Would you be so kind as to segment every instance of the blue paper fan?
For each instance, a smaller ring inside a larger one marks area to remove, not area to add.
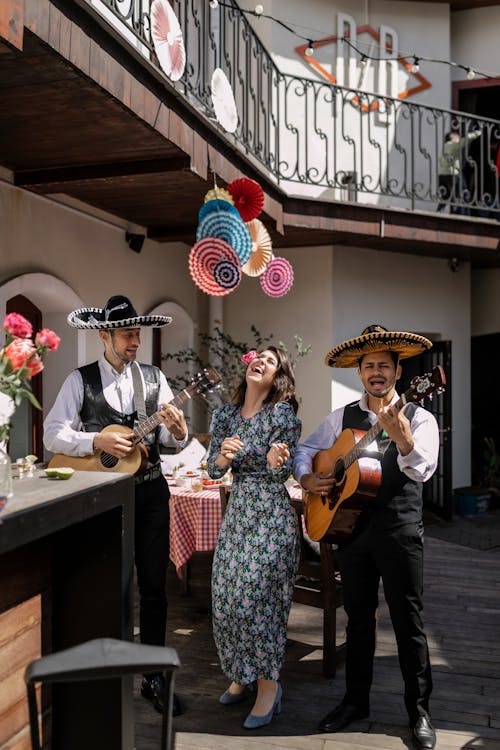
[[[238,217],[241,216],[236,208],[236,207],[227,201],[222,199],[213,199],[204,203],[199,210],[198,218],[198,222],[200,222],[209,214],[223,210]]]
[[[209,236],[224,239],[234,249],[240,260],[241,264],[245,264],[250,257],[252,250],[252,238],[249,229],[239,216],[234,215],[228,211],[222,210],[210,213],[204,217],[198,226],[196,237],[197,240]]]

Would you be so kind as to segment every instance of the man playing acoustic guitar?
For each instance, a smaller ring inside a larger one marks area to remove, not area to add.
[[[52,408],[44,422],[44,444],[48,450],[71,456],[88,456],[99,450],[112,459],[124,459],[136,450],[130,438],[136,419],[144,413],[144,417],[156,414],[159,426],[143,441],[147,447],[147,463],[135,477],[135,559],[140,600],[140,642],[160,646],[165,646],[167,605],[165,588],[169,549],[169,523],[168,486],[161,472],[159,445],[168,443],[171,434],[180,446],[187,440],[187,428],[183,413],[170,403],[173,394],[162,372],[156,367],[135,364],[140,340],[140,326],[161,327],[171,323],[171,317],[156,315],[138,315],[128,298],[114,295],[103,308],[81,308],[68,315],[69,326],[86,330],[98,330],[105,351],[98,361],[75,370],[66,378]],[[160,713],[164,711],[164,680],[161,674],[144,676],[141,692]],[[173,715],[181,713],[180,701],[174,696]],[[117,430],[104,431],[105,426],[116,425]]]
[[[326,715],[319,724],[320,732],[339,732],[352,722],[369,716],[369,696],[372,681],[379,585],[381,578],[398,646],[399,660],[405,686],[405,703],[414,740],[420,748],[434,749],[436,739],[429,715],[429,697],[433,686],[427,641],[422,622],[423,538],[422,507],[422,483],[429,479],[436,469],[439,449],[439,433],[435,417],[423,408],[398,397],[395,387],[401,373],[400,360],[418,354],[432,346],[429,340],[416,334],[390,331],[376,324],[364,329],[360,336],[338,345],[327,354],[324,362],[331,367],[356,367],[365,392],[359,401],[333,411],[314,432],[297,449],[294,468],[296,478],[308,494],[320,496],[319,508],[331,508],[337,503],[336,485],[342,481],[342,462],[336,462],[330,471],[317,471],[317,458],[332,447],[345,431],[359,435],[373,428],[379,439],[365,451],[368,456],[372,447],[380,469],[371,500],[366,498],[349,537],[339,544],[338,557],[343,586],[344,606],[348,619],[346,645],[346,691],[342,702]],[[370,469],[369,478],[378,473]]]

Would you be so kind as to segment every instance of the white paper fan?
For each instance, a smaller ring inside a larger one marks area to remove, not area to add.
[[[222,69],[216,68],[212,74],[211,83],[211,95],[213,106],[217,120],[227,132],[231,133],[235,131],[238,123],[238,115],[234,95],[229,81]]]
[[[186,56],[182,32],[177,18],[173,9],[167,0],[153,0],[150,13],[151,19],[151,35],[160,66],[169,78],[174,81],[180,80],[185,68]]]

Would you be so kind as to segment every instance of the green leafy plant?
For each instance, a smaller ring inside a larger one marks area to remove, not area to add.
[[[484,438],[483,463],[482,484],[497,493],[500,493],[500,455],[496,448],[495,442],[493,438]]]
[[[268,345],[274,345],[287,351],[293,361],[310,353],[311,345],[305,346],[302,339],[299,335],[293,335],[294,342],[291,349],[281,340],[274,342],[274,334],[263,335],[253,324],[250,329],[251,333],[251,341],[239,341],[223,331],[219,327],[215,327],[213,333],[199,333],[199,345],[197,349],[190,347],[174,353],[163,354],[162,358],[165,362],[172,361],[180,365],[185,365],[185,372],[176,376],[168,376],[169,382],[174,392],[182,390],[190,381],[192,375],[206,366],[208,362],[216,368],[221,376],[223,381],[221,387],[206,397],[211,408],[228,401],[233,390],[244,373],[245,366],[241,361],[241,357],[251,349],[256,349]]]

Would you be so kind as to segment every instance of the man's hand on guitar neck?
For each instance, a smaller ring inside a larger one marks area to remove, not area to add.
[[[332,474],[330,473],[320,472],[322,473],[311,473],[302,475],[300,482],[303,489],[317,495],[328,495],[334,486],[335,482]]]
[[[187,436],[187,426],[183,412],[172,404],[160,404],[160,410],[158,413],[160,420],[171,433],[177,441],[181,441]]]
[[[399,410],[393,406],[389,406],[380,410],[377,416],[379,424],[386,433],[389,438],[396,444],[399,452],[402,456],[408,455],[414,447],[414,442],[411,431],[410,422],[404,413],[405,407]]]
[[[117,458],[125,458],[134,448],[131,439],[133,434],[131,431],[129,436],[121,432],[103,431],[95,435],[93,443],[95,450],[101,450]]]

